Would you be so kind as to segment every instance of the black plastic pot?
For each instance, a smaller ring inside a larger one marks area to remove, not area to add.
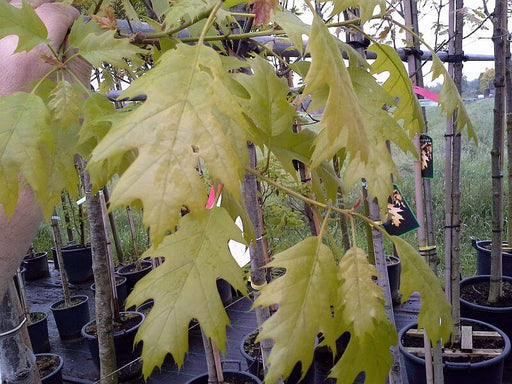
[[[387,263],[387,268],[391,297],[395,300],[398,296],[399,292],[400,280],[401,267],[401,263],[399,258],[394,256],[389,256],[387,257],[393,261],[393,263]]]
[[[118,269],[117,272],[118,275],[126,277],[127,281],[126,285],[128,290],[128,293],[132,291],[136,283],[143,277],[150,272],[153,264],[149,261],[141,260],[141,268],[140,272],[134,269],[134,263],[124,266]]]
[[[478,320],[488,323],[503,330],[509,337],[512,337],[512,307],[491,307],[475,304],[467,301],[461,298],[460,301],[460,306],[461,316]],[[461,287],[485,281],[485,282],[489,282],[491,276],[487,275],[477,276],[467,278],[462,280],[460,284]],[[503,281],[507,281],[512,284],[512,277],[503,276]]]
[[[124,308],[124,304],[128,294],[127,289],[127,281],[126,277],[122,276],[116,276],[116,288],[118,300],[121,308]],[[90,287],[90,288],[94,293],[95,295],[95,283],[93,283]]]
[[[257,377],[261,380],[265,379],[264,378],[264,372],[263,361],[261,357],[254,357],[248,354],[245,350],[244,346],[246,341],[251,334],[247,334],[242,340],[240,346],[240,353],[244,358],[247,364],[249,373]],[[314,372],[313,363],[310,367],[303,380],[300,382],[301,374],[301,367],[300,363],[297,363],[287,379],[286,378],[285,383],[289,384],[306,383],[310,383],[313,379]]]
[[[217,289],[219,293],[222,302],[224,306],[231,304],[233,300],[232,289],[230,284],[226,281],[222,279],[218,278],[216,281]]]
[[[477,275],[490,275],[491,267],[491,250],[485,247],[491,244],[491,240],[479,241],[475,240],[477,239],[471,238],[472,246],[476,249],[477,253]],[[502,274],[508,276],[512,276],[512,254],[506,253],[502,253]]]
[[[46,376],[41,377],[41,380],[42,384],[61,384],[63,383],[62,372],[63,365],[63,361],[62,357],[56,354],[50,354],[45,353],[41,354],[37,354],[35,355],[36,359],[36,361],[40,358],[46,356],[50,356],[55,357],[59,359],[59,364],[57,368],[51,373],[46,375]]]
[[[30,318],[34,314],[41,314],[45,317],[33,323],[27,322],[27,327],[32,347],[34,353],[44,353],[50,351],[50,347],[48,331],[47,318],[47,314],[42,312],[35,312],[29,314]]]
[[[462,321],[480,325],[485,327],[492,331],[498,332],[503,337],[505,344],[504,350],[502,354],[489,360],[475,363],[463,363],[447,362],[443,363],[444,377],[444,384],[458,384],[462,383],[467,384],[502,384],[502,379],[503,367],[505,359],[510,352],[510,340],[504,332],[492,325],[477,320],[461,318]],[[425,372],[425,365],[424,360],[408,352],[402,344],[402,339],[408,330],[417,327],[416,322],[403,328],[399,333],[399,348],[404,358],[408,378],[410,383],[418,384],[422,384],[426,383]]]
[[[247,384],[262,384],[262,381],[257,377],[247,372],[231,370],[223,370],[224,379],[228,382],[231,380],[239,380]],[[208,384],[208,373],[207,373],[197,376],[186,382],[186,384]]]
[[[47,252],[39,252],[41,253],[36,253],[34,257],[27,255],[23,260],[23,265],[26,269],[25,276],[26,281],[31,281],[39,279],[44,277],[48,277],[49,275]]]
[[[93,279],[92,264],[92,255],[90,246],[85,247],[85,248],[80,245],[70,245],[62,248],[62,255],[64,264],[68,277],[68,281],[71,283],[81,283],[89,281]]]
[[[136,309],[137,312],[141,312],[142,313],[147,317],[146,311],[148,314],[154,304],[154,299],[153,301],[152,299],[145,302],[138,307]]]
[[[81,337],[81,330],[84,324],[88,323],[90,320],[90,316],[88,304],[88,296],[84,295],[71,296],[71,300],[81,300],[80,303],[69,307],[59,308],[58,307],[65,302],[61,300],[52,304],[50,308],[52,312],[58,329],[59,335],[62,340],[68,340]]]
[[[51,248],[54,266],[54,269],[58,270],[59,269],[59,265],[55,247],[53,247]],[[62,247],[61,250],[70,250],[78,248],[76,247],[80,248],[82,246],[72,243],[71,243]]]
[[[137,331],[144,319],[144,315],[141,313],[133,311],[127,311],[125,312],[121,312],[121,315],[128,314],[137,314],[140,318],[137,324],[133,327],[129,329],[114,333],[114,343],[116,354],[117,367],[121,367],[138,358],[141,354],[142,344],[138,343],[134,350],[134,340]],[[87,339],[90,352],[94,363],[99,370],[100,363],[99,358],[98,341],[96,336],[87,333],[86,330],[90,325],[96,322],[96,319],[82,326],[81,332],[82,336]]]

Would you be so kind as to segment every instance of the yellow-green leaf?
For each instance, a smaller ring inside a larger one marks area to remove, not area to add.
[[[127,17],[131,20],[133,20],[137,22],[139,21],[139,17],[136,10],[134,8],[130,1],[131,0],[121,0],[121,2],[120,3]]]
[[[206,211],[205,217],[198,217],[193,212],[180,219],[179,230],[166,238],[158,247],[152,246],[142,257],[165,257],[165,262],[142,279],[127,300],[127,306],[138,305],[151,298],[154,300],[154,306],[136,336],[136,342],[143,341],[142,359],[144,363],[143,372],[147,379],[155,366],[161,366],[167,353],[171,353],[178,366],[182,365],[185,354],[188,348],[188,332],[189,324],[193,319],[197,319],[205,333],[221,351],[225,351],[226,331],[229,321],[216,287],[216,280],[221,277],[241,293],[246,293],[246,285],[243,279],[243,272],[229,252],[228,241],[233,240],[244,243],[239,229],[228,214],[222,207]]]
[[[128,39],[119,38],[115,38],[115,31],[101,29],[99,25],[93,21],[87,22],[82,18],[78,18],[72,26],[68,41],[72,48],[77,48],[79,54],[91,64],[96,67],[100,67],[105,61],[117,67],[127,68],[128,66],[124,59],[128,59],[133,64],[137,65],[143,63],[139,55],[145,53],[145,51],[129,43]]]
[[[302,21],[301,19],[291,12],[287,10],[280,10],[275,12],[275,21],[285,32],[286,30],[287,35],[294,44],[300,55],[302,55],[304,47],[303,46],[303,35],[309,35],[311,32],[311,27]]]
[[[295,113],[295,108],[290,105],[286,98],[289,91],[289,87],[284,79],[277,76],[273,67],[264,59],[257,55],[256,57],[246,62],[253,70],[253,75],[238,74],[235,79],[244,86],[250,99],[242,99],[241,103],[247,114],[252,120],[257,129],[255,133],[256,139],[256,143],[261,146],[268,143],[270,137],[283,133],[292,129]]]
[[[461,132],[466,126],[468,138],[476,143],[477,143],[477,138],[463,102],[453,80],[437,55],[433,52],[432,57],[432,79],[433,81],[442,75],[444,79],[442,88],[439,94],[439,103],[443,111],[450,117],[456,112],[457,132]]]
[[[394,49],[390,46],[379,44],[373,44],[368,50],[377,53],[377,59],[371,64],[371,70],[373,74],[380,74],[387,72],[389,76],[382,86],[397,101],[393,103],[397,108],[392,112],[396,120],[403,120],[404,128],[408,131],[411,138],[416,134],[420,134],[423,130],[424,122],[422,111],[418,101],[412,90],[412,84],[403,64],[400,58]]]
[[[120,178],[111,198],[113,206],[124,206],[136,201],[142,202],[144,209],[144,224],[150,227],[153,241],[159,243],[168,230],[174,230],[183,206],[198,214],[204,211],[207,193],[203,180],[196,169],[200,158],[212,178],[222,184],[236,200],[240,195],[239,189],[247,161],[246,136],[248,125],[238,101],[231,93],[225,84],[231,80],[224,69],[217,53],[206,46],[195,46],[179,45],[177,49],[164,53],[154,69],[135,81],[124,94],[129,97],[143,93],[148,95],[147,101],[133,112],[124,113],[122,120],[114,122],[113,127],[94,151],[91,162],[101,162],[133,149],[138,150],[138,157]]]
[[[384,0],[363,0],[365,1],[357,0],[334,0],[334,8],[331,15],[335,15],[340,13],[350,8],[359,8],[361,21],[363,23],[368,20],[373,16],[375,8],[378,6],[380,9],[380,14],[384,13],[386,9],[386,4]]]
[[[426,262],[413,247],[404,240],[395,236],[390,237],[396,248],[398,254],[401,260],[401,282],[400,289],[403,295],[402,300],[407,300],[413,292],[419,292],[421,299],[421,307],[418,319],[418,328],[425,328],[429,337],[433,344],[438,340],[445,342],[449,339],[452,329],[451,306],[446,298],[438,280]]]
[[[269,306],[273,304],[279,304],[279,309],[275,314],[263,323],[258,339],[274,339],[274,345],[269,356],[268,362],[270,366],[265,378],[266,382],[273,383],[281,376],[286,377],[290,374],[296,363],[300,360],[304,375],[312,361],[316,338],[319,332],[325,335],[332,335],[335,325],[331,309],[334,304],[337,277],[334,257],[330,249],[324,245],[320,237],[311,237],[275,256],[269,266],[285,268],[286,272],[283,276],[275,280],[263,289],[253,306]]]
[[[385,314],[383,291],[372,278],[378,274],[375,267],[369,263],[366,255],[362,249],[354,247],[348,250],[341,260],[339,267],[339,278],[341,282],[338,293],[340,305],[334,309],[336,321],[339,326],[339,333],[350,332],[350,342],[341,359],[333,368],[330,376],[336,378],[338,383],[353,383],[358,374],[363,371],[365,372],[365,383],[374,384],[384,383],[393,359],[389,348],[397,343],[397,335],[393,324],[388,321]]]
[[[171,27],[180,25],[185,22],[189,22],[195,20],[200,14],[205,14],[214,7],[214,1],[210,0],[176,0],[171,3],[171,7],[167,9],[164,13],[166,23]]]
[[[44,193],[47,183],[47,174],[44,166],[46,150],[53,150],[52,135],[48,125],[49,111],[40,97],[29,93],[19,92],[0,98],[0,186],[0,202],[8,214],[12,214],[18,197],[18,179],[21,174],[25,182],[29,184],[36,193],[39,201],[44,200],[39,197]]]
[[[77,124],[81,114],[81,107],[84,102],[83,89],[79,86],[64,80],[58,82],[56,86],[50,94],[50,99],[48,106],[53,115],[54,122],[58,123],[61,129],[67,129],[76,122]]]
[[[313,111],[325,107],[320,123],[321,130],[314,144],[315,148],[313,153],[311,167],[315,168],[324,161],[330,159],[342,148],[346,148],[352,155],[359,154],[362,160],[366,161],[370,149],[364,129],[364,119],[346,67],[334,37],[319,17],[316,15],[313,22],[312,31],[307,49],[311,53],[312,63],[305,80],[307,85],[304,94],[311,95]]]
[[[5,0],[0,1],[0,2],[0,39],[10,35],[17,35],[19,38],[17,47],[15,52],[28,51],[40,43],[49,43],[47,37],[48,33],[44,24],[31,6],[23,0],[21,8],[14,7]]]

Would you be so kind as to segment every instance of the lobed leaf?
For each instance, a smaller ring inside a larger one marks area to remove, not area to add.
[[[365,383],[378,384],[385,382],[393,359],[389,348],[397,343],[397,335],[394,326],[387,320],[384,308],[384,299],[382,290],[372,278],[378,274],[375,267],[369,263],[365,251],[354,246],[346,252],[339,265],[338,277],[341,282],[338,291],[338,306],[334,308],[335,316],[342,315],[336,320],[339,327],[338,335],[348,331],[350,335],[350,341],[340,360],[333,368],[330,377],[336,378],[338,383],[353,383],[360,372],[365,372]],[[371,355],[371,364],[368,363]]]
[[[448,340],[452,330],[451,306],[447,300],[441,287],[438,280],[426,262],[413,247],[404,240],[393,235],[391,239],[395,246],[398,254],[401,260],[401,280],[400,289],[403,294],[402,300],[407,300],[413,292],[419,292],[421,299],[421,307],[418,319],[418,329],[425,328],[429,337],[434,345],[439,339],[445,342]]]
[[[311,31],[311,27],[305,23],[298,17],[293,13],[287,10],[283,10],[275,11],[275,21],[287,34],[287,35],[294,44],[300,55],[302,55],[304,48],[303,35],[310,35]]]
[[[386,4],[384,0],[367,0],[363,1],[359,0],[334,0],[334,8],[331,15],[336,15],[341,13],[349,8],[359,8],[361,21],[363,23],[369,20],[373,15],[374,11],[377,6],[380,8],[380,14],[384,13],[386,9]]]
[[[442,75],[444,79],[442,88],[439,94],[439,103],[444,112],[450,117],[456,112],[457,132],[461,132],[466,126],[468,138],[476,143],[477,143],[477,138],[463,102],[453,80],[437,55],[433,52],[432,57],[432,81],[438,78]]]
[[[204,332],[220,350],[224,352],[226,339],[226,327],[230,324],[217,290],[216,282],[218,278],[222,278],[242,293],[246,294],[246,285],[243,279],[243,272],[229,252],[228,241],[233,240],[245,243],[240,231],[224,208],[216,208],[205,211],[205,215],[188,214],[181,219],[179,225],[180,229],[172,235],[166,237],[159,246],[152,246],[141,257],[165,257],[165,262],[140,280],[127,300],[127,307],[138,305],[151,298],[154,300],[154,306],[137,333],[136,342],[143,341],[142,360],[144,361],[143,374],[147,379],[155,366],[161,366],[167,353],[171,353],[178,366],[182,365],[188,346],[188,335],[189,323],[194,319],[198,320]]]
[[[115,31],[111,30],[104,30],[94,21],[87,22],[82,18],[78,18],[74,23],[71,29],[68,40],[71,47],[78,49],[78,53],[93,66],[100,67],[106,62],[118,67],[128,68],[125,58],[135,65],[143,63],[139,55],[146,53],[145,51],[133,45],[126,39],[119,39],[115,38]]]
[[[408,131],[411,138],[415,135],[423,132],[424,123],[423,114],[419,103],[413,91],[410,79],[400,58],[395,50],[390,46],[374,43],[368,50],[377,53],[377,58],[370,66],[372,74],[381,74],[388,71],[389,76],[381,86],[397,101],[392,104],[397,108],[392,112],[397,121],[403,120],[404,124],[404,128]]]
[[[176,50],[164,53],[155,68],[142,77],[134,81],[124,95],[131,96],[146,92],[148,97],[146,102],[134,111],[125,113],[120,121],[114,121],[112,128],[94,150],[91,163],[101,163],[129,151],[138,150],[138,156],[121,177],[112,194],[112,207],[128,205],[140,200],[144,208],[144,224],[150,227],[153,241],[158,245],[168,230],[174,230],[183,206],[199,215],[204,211],[207,193],[203,180],[196,169],[199,159],[203,161],[212,179],[221,184],[236,199],[240,198],[239,188],[247,161],[246,136],[248,125],[237,99],[226,85],[232,81],[224,69],[217,53],[212,49],[205,46],[195,46],[179,45]]]
[[[254,303],[252,307],[279,304],[279,309],[275,314],[263,323],[258,339],[274,339],[274,345],[270,353],[268,361],[270,366],[265,378],[266,382],[273,383],[281,376],[285,378],[290,374],[296,363],[300,360],[304,376],[312,361],[314,348],[317,335],[321,332],[325,335],[332,335],[335,325],[331,309],[334,304],[337,281],[335,261],[331,251],[322,241],[320,237],[310,237],[283,252],[276,255],[274,259],[268,266],[286,268],[286,273],[262,289],[261,294]]]
[[[78,123],[81,113],[81,107],[84,102],[82,88],[65,80],[60,80],[50,94],[50,99],[48,103],[48,107],[53,114],[54,119],[57,121],[62,129],[67,129],[73,124]]]
[[[25,182],[30,185],[36,194],[38,200],[45,205],[44,192],[47,186],[47,177],[45,165],[45,155],[47,150],[53,150],[52,133],[49,127],[49,112],[41,97],[29,93],[17,92],[4,97],[0,98],[0,186],[0,202],[8,215],[12,214],[18,198],[18,189],[19,175],[22,175]]]
[[[314,143],[315,148],[312,157],[311,167],[315,168],[325,160],[330,160],[342,147],[354,155],[358,154],[363,161],[367,161],[369,149],[368,140],[364,128],[364,121],[358,100],[351,83],[350,77],[334,37],[319,17],[315,15],[312,27],[312,31],[307,49],[311,53],[312,63],[305,80],[307,84],[303,94],[311,95],[313,109],[324,108],[322,118],[320,122],[321,129]]]
[[[289,88],[285,79],[277,77],[274,69],[268,61],[258,56],[245,62],[250,65],[253,71],[253,75],[237,74],[236,79],[245,88],[251,99],[242,99],[241,103],[246,113],[252,120],[257,130],[255,133],[255,142],[259,145],[267,144],[271,136],[275,136],[291,130],[294,122],[295,112],[295,108],[289,104],[286,98],[289,92]]]
[[[5,0],[0,1],[0,39],[10,35],[17,35],[19,38],[17,48],[14,52],[29,51],[37,45],[43,43],[49,43],[47,37],[48,33],[46,27],[30,4],[24,1],[22,3],[22,7],[18,8],[11,5]]]

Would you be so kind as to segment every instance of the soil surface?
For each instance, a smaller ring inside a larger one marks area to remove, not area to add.
[[[24,260],[28,260],[36,258],[41,256],[44,255],[44,252],[37,252],[39,253],[29,254],[28,254],[24,256]]]
[[[58,367],[60,363],[59,357],[55,356],[37,356],[36,362],[40,373],[41,378],[43,378],[49,375],[55,371]]]
[[[473,338],[473,349],[503,349],[505,344],[503,339],[494,339]],[[493,357],[476,356],[472,356],[468,362],[468,358],[456,357],[443,358],[443,361],[458,363],[475,363],[491,359]],[[416,337],[405,334],[402,338],[402,344],[406,347],[411,347],[422,348],[424,344],[422,337]],[[464,321],[462,321],[461,325],[473,326],[472,327],[474,331],[490,331],[492,330],[482,325]],[[460,350],[460,343],[454,343],[452,344],[445,344],[444,350]]]
[[[27,319],[29,325],[32,324],[37,323],[37,322],[42,320],[45,318],[45,314],[41,312],[30,312]]]
[[[254,330],[256,331],[251,332],[248,337],[244,340],[244,351],[250,356],[254,358],[261,358],[261,352],[260,343],[255,341],[259,333],[258,330]]]
[[[136,313],[122,313],[120,321],[113,321],[113,327],[114,333],[116,333],[124,330],[128,330],[140,323],[140,314]],[[85,330],[87,334],[97,336],[97,328],[95,322],[88,326]]]
[[[128,273],[139,272],[146,269],[151,268],[151,264],[145,261],[142,261],[140,268],[138,270],[135,262],[134,264],[130,264],[122,267],[123,269],[122,273],[124,274]]]
[[[495,304],[491,304],[487,302],[489,291],[489,282],[479,282],[479,283],[467,285],[461,288],[461,297],[468,302],[484,306],[493,307],[512,307],[512,284],[508,282],[504,282],[502,285],[503,289],[503,298],[499,302]]]
[[[79,298],[74,298],[72,299],[71,300],[71,305],[67,306],[65,302],[65,301],[54,308],[56,309],[62,309],[71,307],[76,306],[82,303],[83,303],[84,300]]]

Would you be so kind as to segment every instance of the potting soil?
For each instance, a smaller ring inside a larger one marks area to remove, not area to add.
[[[461,298],[471,303],[480,305],[484,306],[497,307],[512,307],[512,284],[506,281],[502,283],[503,296],[501,300],[494,304],[488,303],[489,289],[489,282],[485,281],[474,284],[468,284],[461,287]]]
[[[55,371],[59,366],[60,362],[57,356],[45,355],[43,356],[38,356],[36,362],[40,373],[40,377],[44,377],[49,375]]]

